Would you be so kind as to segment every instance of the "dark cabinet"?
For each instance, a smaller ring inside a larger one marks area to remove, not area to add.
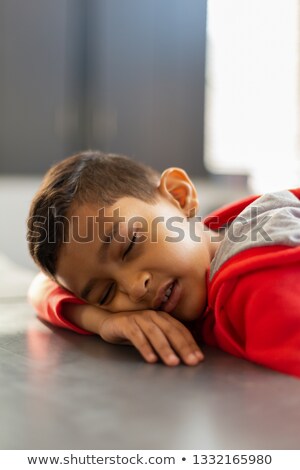
[[[76,151],[87,148],[96,148],[105,151],[128,154],[160,169],[170,165],[182,166],[197,176],[203,173],[203,125],[206,1],[201,0],[0,0],[0,173],[42,173],[53,163]]]

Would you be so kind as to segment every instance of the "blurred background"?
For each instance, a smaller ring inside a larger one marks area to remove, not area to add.
[[[299,35],[300,13],[299,0],[20,0],[0,0],[0,207],[1,213],[0,254],[26,268],[36,269],[27,252],[26,238],[26,218],[31,199],[44,173],[51,165],[75,152],[90,148],[128,155],[161,170],[169,166],[180,166],[187,170],[199,189],[202,216],[216,207],[254,192],[260,193],[299,185],[299,118],[300,92]]]

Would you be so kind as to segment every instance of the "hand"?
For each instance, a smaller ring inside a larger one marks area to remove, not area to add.
[[[189,330],[179,321],[163,311],[145,310],[110,314],[104,318],[100,324],[99,331],[100,336],[107,342],[117,344],[132,344],[141,354],[146,361],[150,363],[156,362],[159,356],[166,365],[173,366],[178,365],[181,359],[188,365],[195,365],[202,361],[204,357]]]

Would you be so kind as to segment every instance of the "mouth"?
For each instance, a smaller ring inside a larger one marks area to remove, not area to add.
[[[179,284],[177,280],[168,283],[168,285],[163,288],[159,293],[158,299],[155,303],[155,310],[162,310],[168,313],[172,312],[176,307],[179,301],[181,293],[181,289]]]

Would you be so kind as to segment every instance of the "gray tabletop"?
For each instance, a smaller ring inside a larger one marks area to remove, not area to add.
[[[300,380],[239,360],[213,348],[205,348],[206,361],[197,367],[180,366],[173,368],[168,368],[162,364],[148,365],[131,346],[108,345],[96,336],[86,337],[64,330],[57,330],[39,321],[25,299],[4,298],[0,302],[0,381],[1,449],[252,449],[299,449],[300,421]]]

